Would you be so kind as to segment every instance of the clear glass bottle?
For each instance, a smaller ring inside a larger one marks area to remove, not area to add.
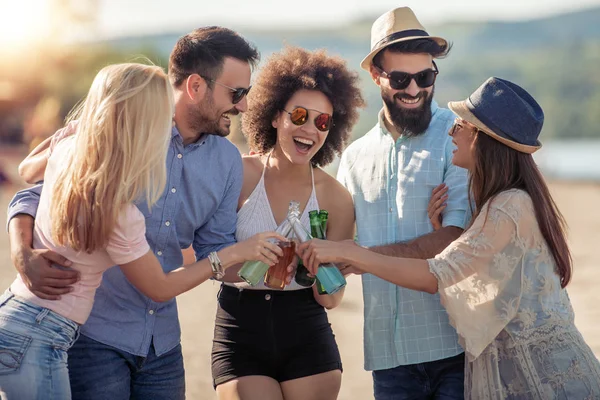
[[[295,280],[299,285],[307,287],[311,287],[315,282],[316,278],[310,275],[308,270],[303,264],[302,260],[299,260],[299,264],[298,264],[295,276]],[[311,227],[311,235],[314,237],[321,238],[316,236],[313,230],[313,219],[318,217],[318,211],[316,210],[309,211],[309,216]]]
[[[270,266],[261,261],[254,260],[245,262],[241,269],[237,272],[239,277],[252,286],[256,286],[264,279],[266,279],[266,275],[270,269]],[[289,237],[292,231],[292,227],[287,217],[274,231],[285,237]],[[299,215],[299,203],[295,202],[291,202],[288,211],[288,217],[291,215]]]
[[[331,263],[321,264],[317,271],[316,278],[322,285],[326,293],[331,294],[335,293],[346,285],[346,280],[337,267]],[[302,224],[299,219],[299,213],[297,214],[288,214],[288,218],[296,237],[300,243],[307,241],[313,238],[306,228]],[[316,218],[314,228],[322,233],[320,221]],[[290,208],[292,203],[296,203],[291,201]],[[313,228],[312,223],[310,228]]]

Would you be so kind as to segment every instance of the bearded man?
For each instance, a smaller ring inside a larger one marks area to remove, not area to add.
[[[439,107],[433,99],[436,78],[439,71],[434,59],[446,56],[451,47],[443,38],[429,36],[410,8],[404,7],[387,12],[374,22],[371,34],[371,51],[361,64],[381,91],[383,106],[376,125],[372,130],[349,146],[342,156],[337,178],[352,194],[355,206],[358,243],[382,254],[401,257],[426,259],[435,256],[460,235],[468,222],[467,171],[452,165],[453,142],[448,133],[454,121],[453,112]],[[364,335],[365,369],[373,372],[375,399],[462,399],[464,383],[464,352],[437,295],[402,288],[373,275],[365,273],[362,277],[364,302]],[[441,199],[447,203],[442,212],[443,227],[435,231],[427,212],[432,190],[439,186],[448,193]],[[352,266],[341,266],[343,273],[355,272]]]

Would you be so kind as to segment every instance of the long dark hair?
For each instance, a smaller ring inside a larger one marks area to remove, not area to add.
[[[520,189],[528,193],[532,200],[537,223],[555,261],[563,289],[569,283],[572,273],[572,258],[566,240],[566,222],[551,195],[543,177],[533,159],[531,155],[517,151],[501,143],[481,131],[477,133],[475,147],[475,165],[470,175],[469,182],[469,192],[475,204],[472,222],[482,210],[483,205],[501,192],[512,189]]]

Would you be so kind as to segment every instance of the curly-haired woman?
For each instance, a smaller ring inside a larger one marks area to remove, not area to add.
[[[256,233],[273,230],[286,218],[290,200],[300,201],[302,223],[309,229],[308,211],[323,209],[329,212],[327,236],[333,240],[352,239],[354,229],[354,212],[352,198],[345,188],[320,168],[330,163],[342,150],[359,115],[358,109],[364,106],[357,74],[347,69],[345,61],[321,51],[310,52],[296,47],[290,47],[270,57],[262,69],[248,97],[249,109],[242,117],[242,126],[251,148],[257,155],[244,157],[244,181],[238,205],[237,239],[241,240]],[[307,288],[292,280],[283,290],[273,290],[261,284],[254,287],[236,281],[233,267],[227,274],[219,295],[212,358],[213,382],[220,399],[336,399],[340,388],[342,367],[338,348],[325,311],[339,305],[343,295],[343,290],[331,295],[319,295],[315,286]]]

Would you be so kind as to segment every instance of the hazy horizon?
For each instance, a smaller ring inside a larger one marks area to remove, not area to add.
[[[153,0],[88,0],[84,2],[72,2],[71,7],[85,15],[91,22],[86,33],[93,38],[107,39],[125,36],[179,32],[203,25],[223,25],[237,30],[250,29],[294,29],[305,30],[321,28],[336,28],[358,20],[364,20],[369,23],[384,12],[399,6],[408,6],[412,8],[423,25],[428,27],[450,22],[495,21],[525,21],[600,6],[600,0],[573,0],[569,3],[558,0],[548,0],[542,4],[537,0],[516,0],[490,1],[466,0],[450,2],[442,0],[431,0],[427,2],[412,0],[401,3],[387,0],[376,0],[364,1],[352,0],[340,1],[304,0],[300,3],[282,2],[278,0],[258,0],[253,2],[229,0],[214,2],[199,2],[191,0],[171,0],[167,7],[163,1]],[[39,39],[47,32],[51,15],[50,0],[23,0],[19,2],[0,0],[3,12],[0,16],[0,45],[9,45]]]

